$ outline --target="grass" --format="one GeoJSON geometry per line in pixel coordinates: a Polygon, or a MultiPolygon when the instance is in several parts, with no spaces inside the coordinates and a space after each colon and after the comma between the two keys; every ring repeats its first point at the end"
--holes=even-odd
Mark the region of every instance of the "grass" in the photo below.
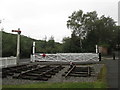
{"type": "Polygon", "coordinates": [[[107,70],[106,66],[104,65],[101,69],[99,74],[98,75],[97,80],[98,78],[98,81],[106,82],[106,78],[107,70]]]}
{"type": "Polygon", "coordinates": [[[100,82],[72,82],[58,83],[50,83],[44,82],[46,83],[39,83],[33,84],[19,85],[4,85],[3,88],[105,88],[105,87],[104,83],[100,82]]]}
{"type": "Polygon", "coordinates": [[[104,65],[101,70],[100,73],[99,73],[97,78],[98,80],[94,82],[65,82],[61,83],[63,82],[57,83],[52,83],[44,82],[31,84],[17,85],[3,85],[3,88],[107,88],[106,78],[106,74],[107,70],[105,65],[104,65]]]}
{"type": "Polygon", "coordinates": [[[108,88],[107,83],[106,76],[107,78],[106,74],[107,76],[107,69],[105,65],[101,68],[99,75],[98,73],[97,81],[95,82],[99,82],[104,83],[102,85],[106,88],[108,88]]]}

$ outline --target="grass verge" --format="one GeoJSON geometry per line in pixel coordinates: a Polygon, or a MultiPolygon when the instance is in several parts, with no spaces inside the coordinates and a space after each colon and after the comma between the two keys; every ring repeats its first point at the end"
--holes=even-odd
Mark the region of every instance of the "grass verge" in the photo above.
{"type": "Polygon", "coordinates": [[[58,83],[50,83],[44,82],[46,83],[39,83],[33,84],[19,85],[4,85],[3,88],[105,88],[105,87],[104,83],[100,82],[72,82],[58,83]]]}
{"type": "Polygon", "coordinates": [[[108,88],[107,83],[106,76],[107,78],[106,74],[107,76],[107,69],[105,65],[101,68],[100,72],[97,77],[97,81],[95,82],[99,82],[104,83],[102,85],[106,88],[108,88]]]}

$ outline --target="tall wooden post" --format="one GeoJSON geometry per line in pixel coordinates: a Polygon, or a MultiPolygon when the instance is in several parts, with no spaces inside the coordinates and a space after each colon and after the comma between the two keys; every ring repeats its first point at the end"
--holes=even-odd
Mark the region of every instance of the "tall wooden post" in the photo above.
{"type": "Polygon", "coordinates": [[[12,30],[12,32],[17,32],[18,33],[17,38],[17,52],[16,56],[17,60],[17,65],[20,63],[18,62],[20,57],[20,36],[21,32],[19,27],[18,30],[12,30]]]}

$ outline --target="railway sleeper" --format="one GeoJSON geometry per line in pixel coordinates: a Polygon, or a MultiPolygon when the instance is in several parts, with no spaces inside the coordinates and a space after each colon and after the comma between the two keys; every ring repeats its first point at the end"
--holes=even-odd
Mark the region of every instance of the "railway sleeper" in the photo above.
{"type": "Polygon", "coordinates": [[[72,73],[67,76],[69,76],[80,77],[87,77],[91,75],[86,74],[72,74],[72,73]]]}
{"type": "Polygon", "coordinates": [[[40,76],[40,74],[32,73],[26,73],[21,76],[37,76],[35,77],[40,76]]]}
{"type": "Polygon", "coordinates": [[[88,72],[72,72],[70,73],[79,74],[88,74],[88,72]]]}
{"type": "MultiPolygon", "coordinates": [[[[42,79],[46,80],[48,80],[44,78],[48,78],[51,78],[52,75],[55,75],[56,71],[55,73],[54,70],[57,71],[55,69],[59,67],[53,67],[53,68],[45,72],[39,73],[39,75],[37,71],[37,73],[30,73],[35,71],[34,70],[30,70],[25,72],[23,72],[19,74],[14,75],[14,78],[18,78],[29,79],[31,80],[31,78],[35,80],[35,79],[40,80],[42,79]]],[[[37,70],[39,70],[38,68],[37,70]]],[[[36,70],[36,69],[35,68],[35,70],[36,70]]]]}
{"type": "Polygon", "coordinates": [[[69,70],[65,75],[66,78],[72,71],[73,70],[75,70],[73,69],[77,67],[75,66],[73,66],[73,67],[69,69],[69,70]]]}
{"type": "MultiPolygon", "coordinates": [[[[84,70],[74,70],[71,72],[88,72],[88,69],[84,70]]],[[[89,69],[90,72],[93,72],[91,71],[93,70],[89,69]]]]}
{"type": "Polygon", "coordinates": [[[32,73],[38,73],[39,74],[44,73],[49,69],[45,70],[42,70],[38,69],[38,70],[29,71],[32,73]]]}
{"type": "Polygon", "coordinates": [[[48,79],[49,78],[42,77],[38,77],[26,76],[21,76],[23,77],[19,77],[23,79],[34,80],[38,80],[47,81],[48,79]]]}
{"type": "MultiPolygon", "coordinates": [[[[54,72],[51,73],[52,70],[47,70],[49,71],[45,72],[39,74],[37,73],[38,74],[29,72],[22,74],[19,75],[22,76],[27,76],[25,75],[29,76],[33,76],[37,77],[42,76],[46,74],[56,75],[55,74],[54,72]]],[[[18,75],[18,77],[19,77],[19,76],[18,75]]]]}
{"type": "Polygon", "coordinates": [[[54,70],[59,70],[59,71],[63,69],[65,67],[60,67],[54,70]]]}
{"type": "Polygon", "coordinates": [[[27,73],[33,73],[40,74],[44,72],[42,72],[36,71],[32,71],[27,73]]]}
{"type": "MultiPolygon", "coordinates": [[[[84,71],[74,71],[73,69],[72,73],[74,73],[79,72],[77,73],[82,72],[85,73],[83,72],[88,72],[88,70],[84,71]]],[[[90,69],[89,72],[92,72],[90,69]]]]}
{"type": "Polygon", "coordinates": [[[48,70],[54,68],[52,67],[47,67],[43,68],[40,68],[34,71],[39,71],[44,72],[48,70]]]}
{"type": "Polygon", "coordinates": [[[37,68],[30,70],[26,70],[28,71],[21,72],[21,76],[23,74],[34,72],[36,70],[41,69],[41,67],[37,68]]]}
{"type": "Polygon", "coordinates": [[[10,72],[5,74],[8,76],[11,76],[15,74],[11,72],[10,72]]]}
{"type": "Polygon", "coordinates": [[[55,75],[57,73],[53,72],[49,72],[45,74],[55,75]]]}
{"type": "Polygon", "coordinates": [[[17,78],[18,79],[20,75],[21,74],[14,74],[12,78],[17,78]]]}
{"type": "Polygon", "coordinates": [[[83,69],[85,70],[81,69],[76,69],[78,70],[74,69],[73,72],[75,71],[76,73],[76,71],[79,72],[87,72],[89,70],[87,69],[83,69]]]}
{"type": "Polygon", "coordinates": [[[61,70],[54,70],[51,72],[57,73],[61,70]]]}
{"type": "Polygon", "coordinates": [[[45,77],[50,78],[53,76],[51,75],[45,75],[45,77]]]}
{"type": "Polygon", "coordinates": [[[47,78],[47,77],[43,75],[39,76],[41,75],[32,75],[28,74],[30,75],[26,74],[27,75],[21,75],[16,78],[25,78],[23,77],[27,78],[25,77],[34,78],[47,78]]]}
{"type": "MultiPolygon", "coordinates": [[[[88,67],[77,67],[73,70],[78,71],[87,71],[88,69],[88,67]]],[[[90,67],[90,69],[91,69],[91,68],[90,67]]]]}
{"type": "Polygon", "coordinates": [[[21,75],[23,76],[27,76],[38,77],[42,77],[51,78],[52,75],[48,74],[41,75],[39,74],[27,74],[25,75],[21,75]]]}
{"type": "Polygon", "coordinates": [[[8,76],[4,74],[3,76],[2,74],[2,78],[6,78],[8,76]]]}
{"type": "Polygon", "coordinates": [[[2,70],[4,75],[5,74],[7,76],[11,76],[15,74],[13,73],[21,73],[23,71],[29,70],[28,69],[26,65],[21,65],[19,66],[15,66],[7,68],[3,68],[2,70]]]}

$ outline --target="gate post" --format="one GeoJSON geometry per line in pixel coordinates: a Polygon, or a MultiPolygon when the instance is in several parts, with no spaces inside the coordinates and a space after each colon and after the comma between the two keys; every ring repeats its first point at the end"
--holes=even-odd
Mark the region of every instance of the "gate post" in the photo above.
{"type": "Polygon", "coordinates": [[[7,60],[8,60],[6,56],[5,61],[5,67],[7,67],[7,60]]]}
{"type": "Polygon", "coordinates": [[[101,61],[101,53],[99,53],[99,61],[101,61]]]}
{"type": "Polygon", "coordinates": [[[115,60],[115,53],[113,53],[113,60],[115,60]]]}

